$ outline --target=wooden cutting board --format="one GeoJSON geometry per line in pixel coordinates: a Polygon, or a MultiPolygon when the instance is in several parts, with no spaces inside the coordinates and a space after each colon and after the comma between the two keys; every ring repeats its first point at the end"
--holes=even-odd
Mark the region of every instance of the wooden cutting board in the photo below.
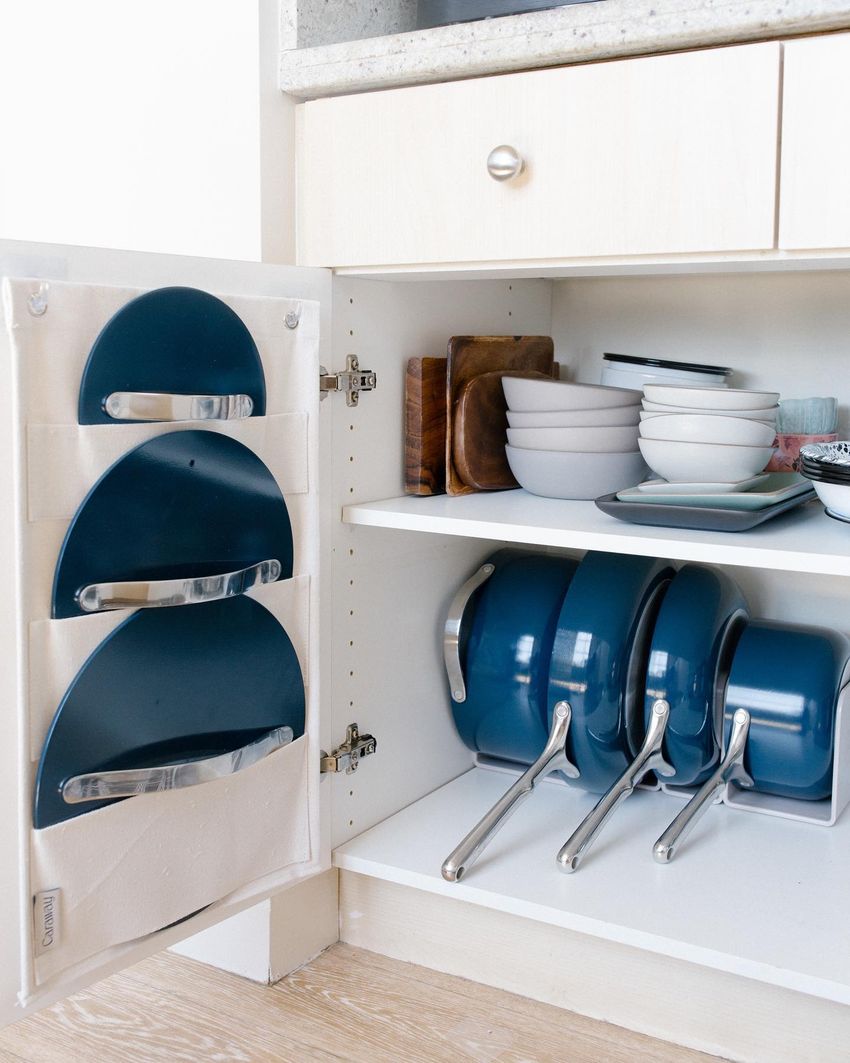
{"type": "MultiPolygon", "coordinates": [[[[538,373],[551,377],[554,369],[554,345],[551,337],[539,336],[518,337],[502,336],[455,336],[449,340],[446,379],[446,398],[447,416],[445,455],[447,493],[451,495],[465,494],[480,489],[465,480],[455,461],[456,416],[464,388],[476,377],[497,372],[538,373]]],[[[466,416],[459,422],[464,435],[457,454],[465,471],[476,473],[473,477],[501,483],[503,488],[515,486],[504,453],[506,420],[493,405],[496,399],[495,385],[501,390],[501,381],[492,377],[492,382],[472,390],[472,400],[478,393],[479,409],[489,408],[493,417],[499,416],[500,430],[488,431],[481,444],[476,444],[473,428],[476,419],[466,416]],[[501,473],[498,467],[503,462],[501,473]]],[[[463,410],[469,411],[471,400],[467,398],[463,410]]],[[[479,431],[485,422],[480,421],[479,431]]]]}
{"type": "Polygon", "coordinates": [[[516,376],[546,379],[551,375],[532,371],[525,373],[501,370],[478,375],[467,382],[460,391],[455,410],[453,428],[453,468],[460,479],[467,487],[480,491],[512,489],[519,486],[509,467],[505,452],[507,421],[507,406],[502,385],[504,376],[516,376]]]}
{"type": "Polygon", "coordinates": [[[447,412],[446,389],[447,358],[419,357],[408,359],[405,384],[405,490],[407,494],[424,496],[444,493],[446,488],[446,434],[447,412]]]}

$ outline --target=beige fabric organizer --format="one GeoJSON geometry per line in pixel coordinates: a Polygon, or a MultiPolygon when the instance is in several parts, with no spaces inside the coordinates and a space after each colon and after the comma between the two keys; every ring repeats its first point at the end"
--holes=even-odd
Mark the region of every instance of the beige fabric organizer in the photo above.
{"type": "MultiPolygon", "coordinates": [[[[286,498],[293,527],[295,577],[250,591],[277,618],[293,641],[307,687],[306,736],[235,776],[185,790],[138,796],[39,831],[28,829],[23,861],[29,869],[29,894],[61,889],[59,942],[38,957],[30,928],[30,956],[23,961],[22,998],[70,979],[119,947],[235,895],[242,900],[308,873],[318,862],[318,717],[316,684],[308,684],[311,657],[315,654],[318,557],[316,442],[319,304],[301,300],[222,297],[249,327],[262,357],[267,389],[267,414],[240,422],[82,426],[76,424],[79,381],[92,343],[107,320],[140,291],[93,285],[51,283],[46,314],[30,314],[27,300],[40,288],[37,280],[4,281],[3,305],[17,383],[13,404],[20,476],[18,489],[20,640],[27,660],[23,695],[18,710],[22,718],[21,772],[30,793],[45,733],[65,690],[87,658],[130,613],[118,611],[60,620],[50,619],[50,598],[55,562],[71,518],[90,487],[115,460],[144,441],[164,433],[195,428],[225,433],[249,446],[270,468],[286,498]],[[283,323],[294,313],[300,322],[294,330],[283,323]]],[[[104,712],[117,712],[121,706],[104,693],[104,712]]]]}

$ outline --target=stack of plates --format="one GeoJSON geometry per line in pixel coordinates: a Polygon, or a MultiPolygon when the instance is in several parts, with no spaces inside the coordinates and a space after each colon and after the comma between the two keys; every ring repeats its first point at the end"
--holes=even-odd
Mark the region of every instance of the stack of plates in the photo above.
{"type": "Polygon", "coordinates": [[[809,444],[802,447],[800,453],[802,473],[812,484],[828,515],[840,520],[850,522],[850,441],[839,441],[829,443],[809,444]]]}
{"type": "Polygon", "coordinates": [[[503,383],[508,409],[508,444],[506,452],[511,471],[523,488],[535,494],[551,497],[573,499],[593,499],[600,494],[618,490],[642,479],[647,470],[638,447],[640,391],[552,380],[505,377],[503,383]]]}
{"type": "Polygon", "coordinates": [[[778,394],[734,389],[683,387],[671,385],[646,385],[642,410],[639,445],[649,467],[670,483],[711,483],[738,484],[748,480],[765,468],[773,453],[778,394]]]}

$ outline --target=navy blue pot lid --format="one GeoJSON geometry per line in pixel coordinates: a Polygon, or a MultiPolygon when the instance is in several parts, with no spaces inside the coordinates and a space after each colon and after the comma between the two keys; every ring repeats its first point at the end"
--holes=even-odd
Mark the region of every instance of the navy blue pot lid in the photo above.
{"type": "Polygon", "coordinates": [[[84,614],[76,598],[84,586],[102,582],[190,578],[225,573],[275,558],[281,565],[281,578],[290,578],[293,570],[293,540],[288,508],[275,479],[262,461],[245,445],[219,433],[197,430],[171,432],[148,441],[126,454],[101,476],[81,505],[71,523],[60,552],[53,584],[52,614],[55,619],[84,614]]]}
{"type": "Polygon", "coordinates": [[[647,724],[656,699],[664,699],[670,704],[670,713],[664,741],[664,754],[676,773],[664,781],[676,785],[697,785],[705,780],[719,761],[724,689],[735,646],[747,617],[746,603],[737,585],[724,572],[689,563],[680,570],[666,592],[653,633],[647,669],[644,715],[647,724]]]}
{"type": "Polygon", "coordinates": [[[254,340],[239,316],[217,297],[190,287],[167,287],[148,292],[131,300],[107,322],[92,346],[81,380],[78,409],[79,424],[122,424],[106,414],[104,405],[108,395],[119,391],[214,395],[246,394],[253,400],[253,415],[264,415],[266,404],[265,380],[261,360],[254,340]]]}
{"type": "Polygon", "coordinates": [[[593,792],[605,792],[631,763],[643,738],[643,705],[646,653],[664,591],[676,573],[670,563],[652,558],[590,552],[583,559],[567,591],[558,620],[549,674],[548,695],[549,720],[557,701],[567,701],[573,710],[566,752],[581,774],[574,784],[593,792]]]}
{"type": "Polygon", "coordinates": [[[496,570],[468,605],[461,634],[461,660],[466,680],[467,699],[461,703],[452,700],[452,712],[459,735],[469,748],[488,756],[529,764],[542,752],[548,736],[547,713],[548,670],[557,619],[563,598],[578,564],[571,559],[508,549],[498,552],[487,559],[496,570]]]}
{"type": "Polygon", "coordinates": [[[725,700],[725,719],[727,740],[735,711],[740,708],[750,713],[750,726],[743,763],[758,791],[795,799],[820,800],[831,796],[837,699],[850,657],[850,642],[845,635],[826,629],[788,625],[762,620],[749,623],[741,636],[734,655],[725,700]]]}
{"type": "Polygon", "coordinates": [[[304,733],[305,693],[299,662],[288,635],[274,617],[253,598],[239,597],[185,608],[135,612],[109,635],[86,661],[65,694],[48,731],[38,768],[34,802],[34,826],[41,829],[115,802],[103,801],[69,804],[62,799],[60,788],[70,777],[88,772],[143,767],[215,755],[242,747],[275,727],[290,726],[296,738],[304,733]]]}

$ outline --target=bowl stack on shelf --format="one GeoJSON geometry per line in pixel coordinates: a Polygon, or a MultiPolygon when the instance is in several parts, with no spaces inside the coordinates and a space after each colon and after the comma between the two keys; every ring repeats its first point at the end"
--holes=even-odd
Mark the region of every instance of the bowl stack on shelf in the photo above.
{"type": "Polygon", "coordinates": [[[800,450],[801,472],[811,483],[827,514],[835,519],[850,523],[850,441],[838,441],[834,442],[804,445],[800,450]]]}
{"type": "Polygon", "coordinates": [[[648,465],[660,478],[618,492],[616,496],[598,499],[600,508],[621,519],[637,523],[716,530],[745,530],[806,501],[811,494],[810,484],[798,474],[768,474],[763,471],[773,454],[779,394],[772,392],[665,385],[645,385],[641,415],[639,447],[648,465]]]}
{"type": "Polygon", "coordinates": [[[635,390],[573,383],[567,381],[504,377],[503,386],[508,408],[507,457],[513,474],[522,487],[534,494],[563,499],[595,499],[599,494],[615,491],[640,481],[647,471],[638,446],[641,392],[635,390]]]}

